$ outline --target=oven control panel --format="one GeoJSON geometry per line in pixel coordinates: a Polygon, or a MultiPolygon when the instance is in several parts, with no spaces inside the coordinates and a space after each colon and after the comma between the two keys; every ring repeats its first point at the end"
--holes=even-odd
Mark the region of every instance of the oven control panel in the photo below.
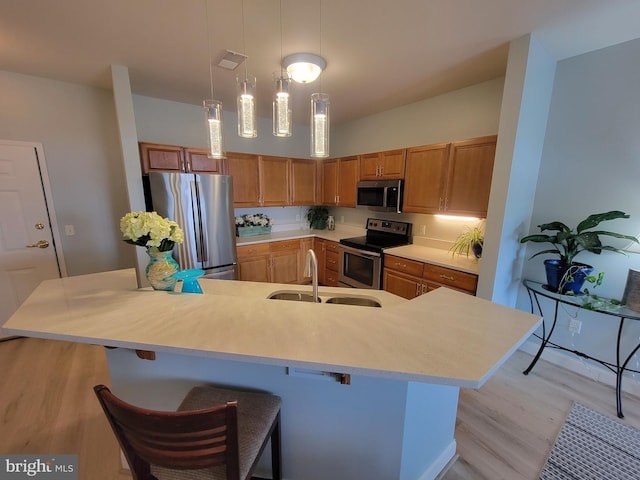
{"type": "Polygon", "coordinates": [[[367,230],[371,230],[376,231],[390,233],[407,236],[411,235],[411,223],[393,221],[381,219],[368,218],[367,223],[367,230]]]}

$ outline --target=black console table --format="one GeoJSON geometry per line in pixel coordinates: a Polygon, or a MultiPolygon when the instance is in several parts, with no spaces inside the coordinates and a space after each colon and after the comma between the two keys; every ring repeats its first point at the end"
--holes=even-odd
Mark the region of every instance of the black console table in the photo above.
{"type": "Polygon", "coordinates": [[[636,345],[624,359],[621,350],[621,341],[625,320],[640,320],[640,313],[621,306],[610,308],[589,308],[589,310],[610,316],[617,317],[619,321],[616,345],[616,360],[615,364],[595,358],[585,353],[558,345],[550,341],[557,322],[559,304],[565,304],[584,309],[581,297],[557,294],[549,290],[542,283],[524,279],[523,283],[527,290],[531,306],[531,313],[534,313],[534,305],[540,316],[544,317],[540,303],[539,296],[545,297],[555,302],[555,306],[552,324],[548,331],[543,320],[542,327],[542,336],[533,334],[541,340],[541,344],[531,363],[523,372],[526,375],[531,371],[539,359],[545,347],[555,348],[573,353],[581,357],[589,359],[601,364],[616,374],[616,394],[617,414],[619,418],[623,418],[621,394],[621,387],[624,371],[639,372],[626,366],[640,347],[640,343],[636,345]]]}

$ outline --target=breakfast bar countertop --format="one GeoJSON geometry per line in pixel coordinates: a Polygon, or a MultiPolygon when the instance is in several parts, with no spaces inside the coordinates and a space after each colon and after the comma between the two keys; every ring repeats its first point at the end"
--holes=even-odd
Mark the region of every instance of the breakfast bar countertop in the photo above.
{"type": "Polygon", "coordinates": [[[384,378],[477,388],[518,348],[539,325],[540,317],[445,288],[441,288],[408,301],[384,291],[320,287],[319,296],[357,295],[378,298],[383,308],[266,299],[271,292],[283,290],[312,291],[309,286],[201,279],[204,295],[184,294],[138,289],[134,269],[121,270],[43,281],[3,327],[11,334],[135,349],[169,352],[262,364],[317,369],[384,378]]]}

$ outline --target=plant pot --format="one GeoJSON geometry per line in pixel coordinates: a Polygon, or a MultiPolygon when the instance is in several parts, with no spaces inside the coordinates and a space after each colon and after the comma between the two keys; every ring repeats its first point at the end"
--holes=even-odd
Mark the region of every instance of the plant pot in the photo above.
{"type": "Polygon", "coordinates": [[[483,244],[478,242],[474,242],[472,245],[472,251],[476,259],[477,258],[481,258],[482,254],[483,244]]]}
{"type": "Polygon", "coordinates": [[[563,283],[561,293],[564,294],[572,291],[575,295],[580,293],[586,277],[592,271],[593,267],[589,265],[580,263],[573,263],[571,266],[563,265],[559,259],[549,259],[544,261],[545,268],[547,279],[547,286],[550,291],[558,292],[560,288],[560,284],[563,283]]]}

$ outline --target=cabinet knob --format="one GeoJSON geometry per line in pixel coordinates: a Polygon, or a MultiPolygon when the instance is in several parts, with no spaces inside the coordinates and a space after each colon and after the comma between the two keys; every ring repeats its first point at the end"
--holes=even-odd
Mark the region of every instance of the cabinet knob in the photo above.
{"type": "Polygon", "coordinates": [[[442,274],[441,273],[440,278],[446,279],[452,281],[454,281],[455,280],[453,276],[449,276],[444,274],[442,274]]]}

